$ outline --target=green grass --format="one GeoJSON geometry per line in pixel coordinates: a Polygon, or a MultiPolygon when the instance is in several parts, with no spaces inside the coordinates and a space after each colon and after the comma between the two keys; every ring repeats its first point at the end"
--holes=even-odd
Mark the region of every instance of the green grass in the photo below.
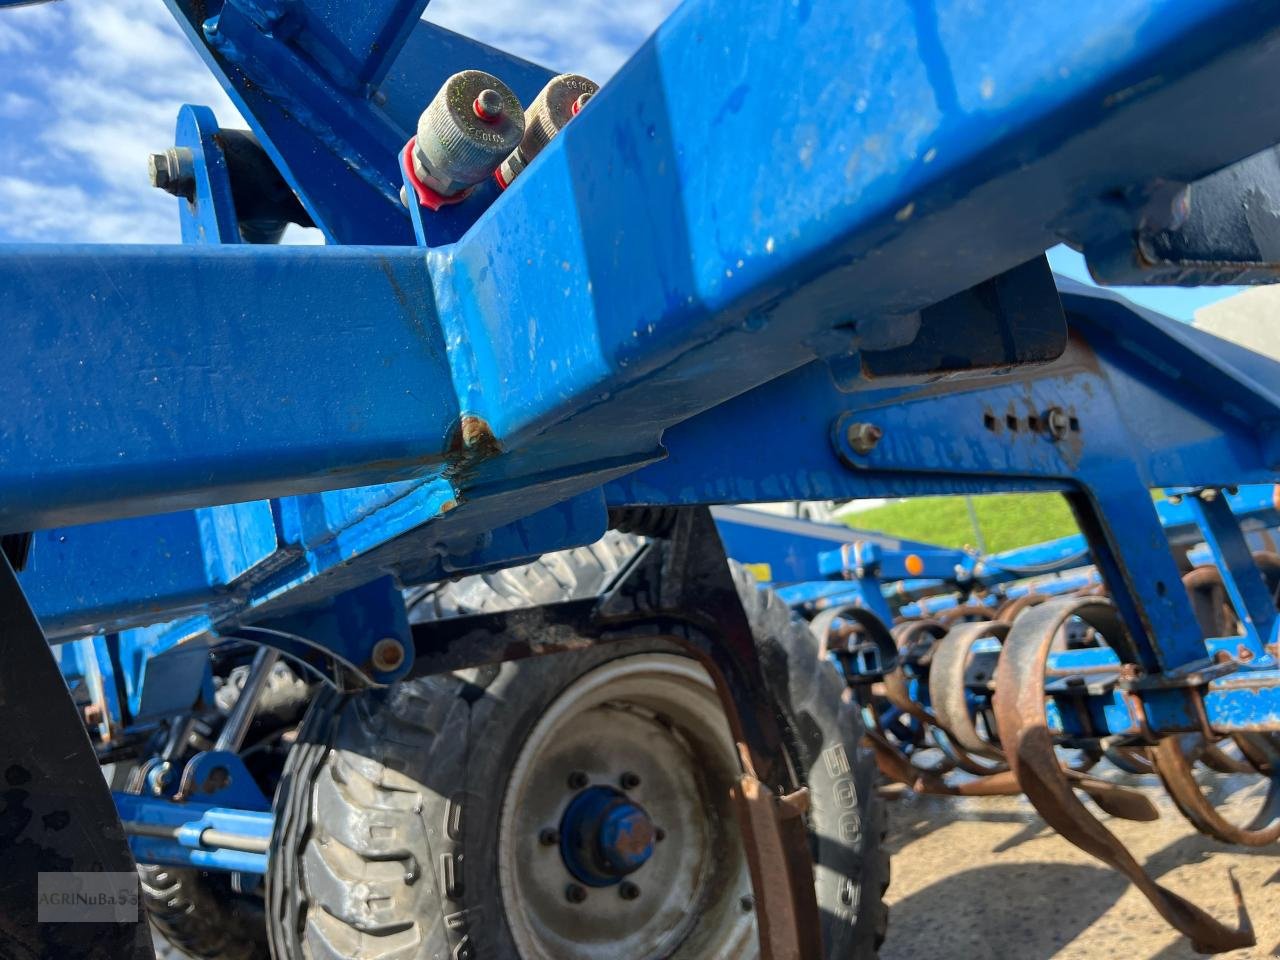
{"type": "MultiPolygon", "coordinates": [[[[972,499],[988,552],[994,553],[1070,535],[1079,531],[1064,499],[1058,494],[1033,494],[978,495],[972,499]]],[[[927,497],[892,503],[849,516],[846,521],[853,527],[955,548],[978,546],[963,497],[927,497]]]]}

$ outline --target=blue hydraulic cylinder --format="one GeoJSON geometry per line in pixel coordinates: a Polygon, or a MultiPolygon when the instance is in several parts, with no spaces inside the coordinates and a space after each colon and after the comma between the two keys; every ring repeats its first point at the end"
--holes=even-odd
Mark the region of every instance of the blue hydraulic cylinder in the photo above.
{"type": "Polygon", "coordinates": [[[193,802],[179,803],[168,799],[115,792],[113,796],[136,860],[142,863],[154,863],[265,875],[273,820],[271,812],[219,807],[193,802]]]}

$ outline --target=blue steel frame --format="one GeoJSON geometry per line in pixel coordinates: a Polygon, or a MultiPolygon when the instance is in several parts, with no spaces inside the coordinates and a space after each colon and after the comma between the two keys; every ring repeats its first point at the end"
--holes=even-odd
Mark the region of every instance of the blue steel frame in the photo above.
{"type": "MultiPolygon", "coordinates": [[[[514,563],[600,537],[610,506],[1056,489],[1069,497],[1128,628],[1115,653],[1151,677],[1176,677],[1206,664],[1217,649],[1198,633],[1148,489],[1272,483],[1280,476],[1280,365],[1107,296],[1058,280],[1070,341],[1059,360],[1011,369],[1012,355],[955,378],[955,346],[999,339],[978,315],[934,306],[1015,268],[1034,281],[1000,309],[1010,332],[1062,323],[1040,254],[1059,240],[1096,247],[1132,229],[1130,206],[1280,141],[1279,7],[1242,0],[1109,0],[949,3],[688,0],[507,192],[487,188],[415,229],[397,199],[399,149],[439,81],[462,65],[492,69],[529,100],[548,72],[419,21],[423,0],[342,3],[170,0],[170,5],[332,247],[266,248],[236,243],[234,209],[209,111],[184,109],[177,139],[198,154],[196,200],[178,200],[186,247],[0,247],[0,301],[13,368],[0,386],[0,532],[40,531],[23,585],[54,640],[94,634],[122,648],[131,629],[151,629],[143,657],[251,634],[299,656],[332,653],[366,684],[388,683],[411,666],[380,674],[368,660],[379,637],[409,638],[394,588],[514,563]],[[849,427],[869,422],[884,434],[870,451],[850,443],[849,427]],[[1071,425],[1057,434],[1043,426],[1054,410],[1071,425]]],[[[1224,731],[1274,723],[1279,696],[1274,633],[1232,518],[1198,507],[1250,632],[1226,649],[1235,671],[1210,683],[1205,709],[1224,731]]],[[[1178,731],[1192,723],[1192,691],[1162,686],[1138,691],[1151,731],[1178,731]]]]}

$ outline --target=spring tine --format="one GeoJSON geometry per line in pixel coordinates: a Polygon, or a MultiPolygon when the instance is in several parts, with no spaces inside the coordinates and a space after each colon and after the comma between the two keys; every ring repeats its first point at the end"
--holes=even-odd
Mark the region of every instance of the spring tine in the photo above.
{"type": "MultiPolygon", "coordinates": [[[[976,756],[962,745],[945,721],[941,719],[936,710],[932,713],[911,697],[905,673],[900,661],[899,667],[884,677],[883,694],[892,704],[928,728],[934,728],[934,740],[954,766],[973,776],[985,778],[1006,768],[998,752],[982,742],[974,730],[972,739],[985,747],[984,751],[976,756]]],[[[907,625],[901,625],[893,631],[895,638],[906,648],[904,641],[917,633],[928,631],[933,636],[934,644],[930,654],[930,662],[946,639],[961,626],[939,636],[943,626],[935,621],[917,621],[907,625]]],[[[933,680],[933,668],[930,664],[930,689],[932,700],[933,680]]],[[[966,709],[963,718],[968,727],[973,728],[966,709]]],[[[963,672],[961,668],[960,695],[963,699],[963,672]]]]}
{"type": "Polygon", "coordinates": [[[1199,751],[1197,759],[1207,767],[1216,772],[1226,774],[1237,774],[1258,772],[1254,766],[1246,760],[1236,759],[1226,754],[1216,745],[1205,743],[1199,751]]]}
{"type": "Polygon", "coordinates": [[[1140,822],[1151,822],[1159,819],[1158,809],[1144,793],[1126,788],[1086,775],[1079,771],[1068,768],[1065,772],[1074,787],[1086,793],[1107,813],[1117,818],[1140,822]]]}
{"type": "Polygon", "coordinates": [[[958,624],[935,646],[929,681],[930,700],[939,723],[955,743],[973,755],[996,759],[1003,758],[998,747],[980,737],[970,713],[965,690],[966,670],[973,645],[979,640],[990,636],[1002,641],[1008,632],[1009,625],[989,622],[958,624]]]}
{"type": "Polygon", "coordinates": [[[905,755],[878,731],[868,731],[865,735],[874,752],[879,770],[886,778],[905,785],[917,793],[935,795],[964,796],[1014,796],[1021,792],[1016,780],[1008,770],[1001,770],[957,784],[951,784],[938,774],[915,767],[905,755]]]}
{"type": "Polygon", "coordinates": [[[1149,750],[1149,754],[1167,792],[1179,810],[1198,831],[1227,843],[1256,847],[1269,845],[1280,838],[1280,784],[1274,779],[1269,780],[1268,794],[1259,813],[1251,824],[1239,826],[1225,819],[1201,790],[1194,777],[1191,762],[1180,747],[1177,738],[1167,738],[1149,750]]]}
{"type": "Polygon", "coordinates": [[[1044,678],[1050,646],[1057,631],[1071,616],[1079,616],[1109,638],[1119,637],[1123,627],[1112,603],[1096,598],[1059,598],[1026,611],[1014,626],[1004,644],[997,673],[995,708],[1005,752],[1017,781],[1045,821],[1070,842],[1128,877],[1172,926],[1191,939],[1197,951],[1215,953],[1254,945],[1256,941],[1242,897],[1238,898],[1238,928],[1227,927],[1194,904],[1155,882],[1127,849],[1079,800],[1055,755],[1053,738],[1046,721],[1044,678]]]}

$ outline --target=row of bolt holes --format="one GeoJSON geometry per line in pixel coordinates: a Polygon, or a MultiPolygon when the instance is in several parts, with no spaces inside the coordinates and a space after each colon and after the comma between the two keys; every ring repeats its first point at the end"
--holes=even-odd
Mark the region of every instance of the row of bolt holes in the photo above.
{"type": "MultiPolygon", "coordinates": [[[[1036,433],[1048,427],[1040,416],[1033,414],[1027,417],[1027,427],[1030,432],[1036,433]]],[[[1009,414],[1004,417],[1005,425],[1010,432],[1018,432],[1021,425],[1021,419],[1013,414],[1009,414]]],[[[983,418],[984,426],[993,433],[999,429],[999,420],[994,414],[986,413],[983,418]]],[[[1080,424],[1077,417],[1071,416],[1068,420],[1068,427],[1071,432],[1080,432],[1080,424]]]]}

